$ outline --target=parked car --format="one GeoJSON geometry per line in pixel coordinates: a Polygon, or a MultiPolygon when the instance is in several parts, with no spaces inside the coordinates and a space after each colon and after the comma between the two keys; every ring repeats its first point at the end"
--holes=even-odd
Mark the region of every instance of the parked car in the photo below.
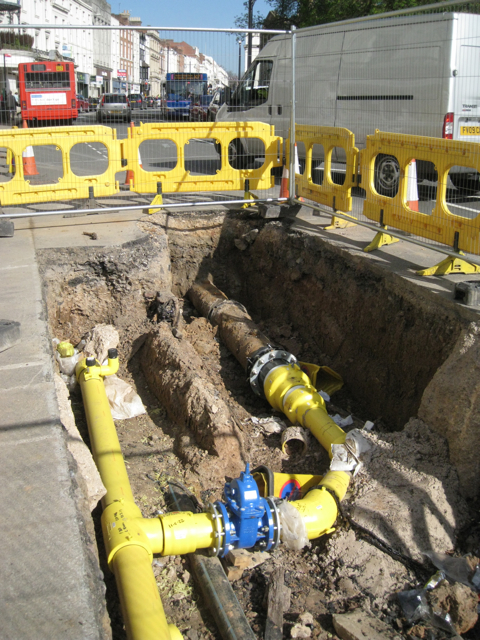
{"type": "Polygon", "coordinates": [[[130,103],[126,95],[122,94],[113,94],[109,93],[103,95],[98,106],[96,118],[97,122],[101,123],[108,118],[118,118],[128,123],[131,120],[132,114],[130,103]]]}
{"type": "Polygon", "coordinates": [[[220,108],[225,102],[225,97],[226,93],[224,88],[216,90],[213,95],[212,99],[208,107],[208,112],[207,119],[212,122],[216,120],[216,116],[220,108]]]}
{"type": "Polygon", "coordinates": [[[141,94],[137,93],[138,94],[131,93],[133,94],[128,94],[128,99],[130,103],[132,109],[136,108],[141,109],[147,108],[144,104],[143,98],[141,94]]]}
{"type": "Polygon", "coordinates": [[[207,121],[208,115],[208,108],[214,95],[210,94],[209,95],[197,96],[192,102],[190,110],[190,120],[195,121],[207,121]]]}
{"type": "Polygon", "coordinates": [[[155,105],[155,101],[153,97],[151,96],[149,96],[145,98],[144,101],[147,107],[153,108],[155,105]]]}
{"type": "Polygon", "coordinates": [[[99,103],[99,98],[97,97],[89,97],[88,100],[89,108],[88,106],[88,111],[96,111],[97,108],[99,103]]]}
{"type": "Polygon", "coordinates": [[[87,99],[83,96],[81,94],[77,94],[76,96],[77,104],[77,108],[79,112],[79,113],[89,111],[89,103],[87,99]]]}

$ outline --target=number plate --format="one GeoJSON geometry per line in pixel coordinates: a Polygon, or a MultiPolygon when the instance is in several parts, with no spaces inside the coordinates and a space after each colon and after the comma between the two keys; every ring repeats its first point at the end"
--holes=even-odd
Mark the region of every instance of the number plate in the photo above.
{"type": "Polygon", "coordinates": [[[472,126],[470,125],[466,126],[460,126],[460,135],[463,136],[480,136],[480,125],[476,125],[472,126]]]}

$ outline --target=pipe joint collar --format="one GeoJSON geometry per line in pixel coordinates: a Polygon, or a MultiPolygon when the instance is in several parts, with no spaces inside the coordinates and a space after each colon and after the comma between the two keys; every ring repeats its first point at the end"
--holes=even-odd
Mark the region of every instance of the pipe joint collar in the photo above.
{"type": "Polygon", "coordinates": [[[121,548],[131,545],[135,545],[144,548],[150,557],[151,562],[154,559],[149,540],[140,523],[141,517],[138,517],[138,508],[136,505],[124,504],[120,502],[113,502],[104,509],[101,519],[107,556],[108,565],[112,569],[112,562],[115,555],[121,548]]]}
{"type": "Polygon", "coordinates": [[[250,357],[248,370],[249,374],[249,381],[252,389],[257,396],[264,396],[263,386],[263,382],[266,376],[262,374],[262,369],[267,366],[270,371],[272,365],[281,366],[297,363],[297,359],[294,355],[284,350],[277,349],[269,345],[269,346],[261,349],[250,357]]]}
{"type": "Polygon", "coordinates": [[[93,379],[102,379],[107,376],[112,375],[117,373],[119,368],[119,363],[117,351],[114,348],[109,350],[108,365],[101,365],[95,358],[86,358],[81,360],[76,366],[75,370],[77,381],[80,381],[81,376],[86,381],[93,379]]]}

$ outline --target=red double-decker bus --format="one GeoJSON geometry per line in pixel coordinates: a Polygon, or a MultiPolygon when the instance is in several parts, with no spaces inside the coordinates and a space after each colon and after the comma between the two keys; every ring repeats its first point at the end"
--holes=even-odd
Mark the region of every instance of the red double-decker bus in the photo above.
{"type": "Polygon", "coordinates": [[[78,109],[76,94],[74,67],[73,63],[67,62],[45,61],[46,62],[22,63],[18,66],[19,78],[19,94],[22,120],[27,121],[29,125],[34,126],[38,123],[50,123],[71,124],[78,116],[78,109]]]}

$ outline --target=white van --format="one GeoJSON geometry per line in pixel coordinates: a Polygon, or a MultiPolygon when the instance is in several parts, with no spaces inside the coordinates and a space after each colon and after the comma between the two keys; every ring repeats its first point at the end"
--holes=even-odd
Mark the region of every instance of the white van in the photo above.
{"type": "MultiPolygon", "coordinates": [[[[335,23],[298,30],[296,38],[296,123],[343,127],[353,131],[357,148],[364,148],[367,135],[379,130],[391,132],[474,141],[480,141],[480,16],[463,13],[439,13],[435,14],[373,19],[349,24],[335,23]]],[[[218,113],[216,121],[260,121],[275,125],[275,133],[287,139],[290,122],[291,86],[291,36],[287,34],[274,37],[267,43],[246,73],[236,91],[218,113]]],[[[390,156],[377,156],[375,187],[382,195],[394,195],[398,187],[399,168],[396,159],[390,156]]],[[[458,167],[450,176],[455,187],[480,189],[479,174],[458,167]]],[[[255,157],[263,152],[253,141],[242,139],[243,148],[235,148],[238,166],[242,152],[255,157]]],[[[417,162],[418,179],[436,179],[432,163],[417,162]]],[[[342,153],[339,149],[334,161],[342,163],[342,153]]]]}

